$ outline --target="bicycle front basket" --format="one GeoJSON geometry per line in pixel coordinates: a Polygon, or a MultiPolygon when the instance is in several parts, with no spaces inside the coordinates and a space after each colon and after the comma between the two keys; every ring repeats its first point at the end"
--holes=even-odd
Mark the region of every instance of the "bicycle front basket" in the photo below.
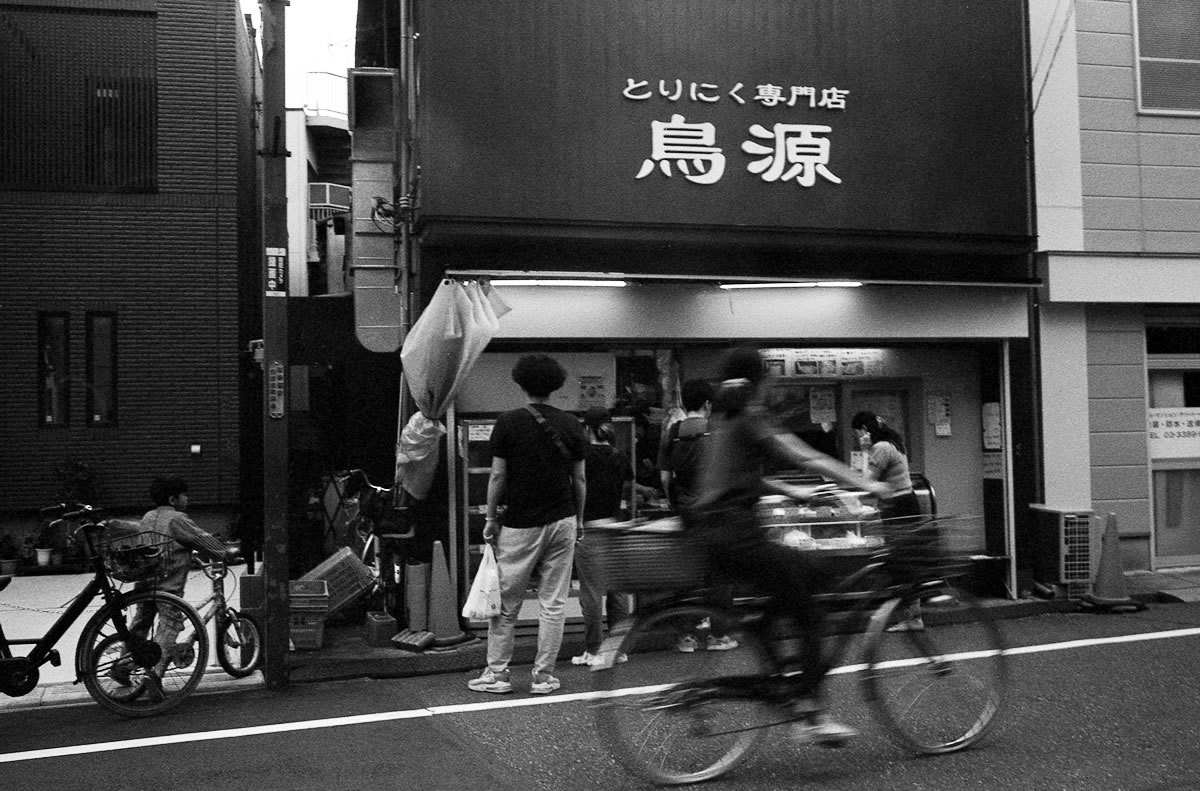
{"type": "Polygon", "coordinates": [[[104,535],[97,543],[97,550],[109,575],[116,580],[127,582],[137,582],[165,576],[172,538],[157,532],[140,530],[138,524],[110,520],[104,535]]]}
{"type": "Polygon", "coordinates": [[[705,582],[706,564],[703,551],[696,540],[680,528],[677,519],[667,519],[638,525],[627,522],[587,528],[584,541],[592,544],[599,559],[605,589],[616,592],[667,591],[701,587],[705,582]]]}

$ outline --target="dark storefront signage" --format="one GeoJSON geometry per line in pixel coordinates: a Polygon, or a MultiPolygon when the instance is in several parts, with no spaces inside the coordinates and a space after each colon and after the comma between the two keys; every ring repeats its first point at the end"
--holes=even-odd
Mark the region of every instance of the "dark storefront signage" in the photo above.
{"type": "Polygon", "coordinates": [[[976,238],[1022,243],[1032,237],[1025,0],[525,0],[518,2],[424,0],[419,6],[420,49],[419,142],[423,217],[430,228],[486,222],[581,228],[598,226],[689,227],[870,237],[976,238]]]}

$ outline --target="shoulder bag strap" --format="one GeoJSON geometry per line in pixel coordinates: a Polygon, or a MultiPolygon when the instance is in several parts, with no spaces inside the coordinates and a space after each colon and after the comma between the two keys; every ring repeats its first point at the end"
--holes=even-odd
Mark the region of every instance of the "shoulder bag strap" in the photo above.
{"type": "Polygon", "coordinates": [[[532,404],[527,404],[526,408],[534,418],[557,448],[564,458],[570,461],[571,456],[561,437],[548,423],[540,412],[534,408],[532,404]]]}

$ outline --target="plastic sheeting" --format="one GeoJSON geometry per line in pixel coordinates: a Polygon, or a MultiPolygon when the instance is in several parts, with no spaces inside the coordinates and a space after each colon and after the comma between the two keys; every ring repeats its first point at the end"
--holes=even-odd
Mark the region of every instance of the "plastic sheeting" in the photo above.
{"type": "Polygon", "coordinates": [[[473,366],[499,328],[499,320],[511,309],[487,282],[444,279],[431,300],[407,335],[401,350],[401,358],[405,379],[418,409],[401,431],[396,450],[396,484],[417,499],[425,499],[437,469],[439,440],[446,430],[440,421],[473,366]]]}

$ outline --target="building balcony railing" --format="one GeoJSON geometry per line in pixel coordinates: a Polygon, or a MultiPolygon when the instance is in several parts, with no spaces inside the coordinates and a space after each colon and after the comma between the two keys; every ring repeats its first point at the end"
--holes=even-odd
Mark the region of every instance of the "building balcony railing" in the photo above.
{"type": "Polygon", "coordinates": [[[305,109],[307,114],[331,117],[344,121],[348,118],[347,78],[345,74],[336,74],[328,72],[309,72],[306,76],[306,90],[305,109]]]}

